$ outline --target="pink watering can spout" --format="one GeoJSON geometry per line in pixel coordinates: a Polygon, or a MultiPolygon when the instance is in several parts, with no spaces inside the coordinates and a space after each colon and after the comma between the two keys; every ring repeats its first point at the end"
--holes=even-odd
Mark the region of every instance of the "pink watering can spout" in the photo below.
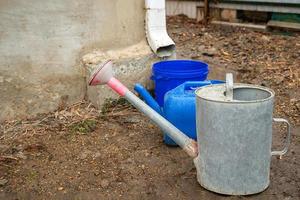
{"type": "Polygon", "coordinates": [[[96,69],[93,73],[89,82],[89,85],[93,86],[97,85],[101,85],[105,84],[113,77],[112,68],[112,61],[110,60],[105,63],[106,64],[101,65],[97,68],[96,69]]]}
{"type": "Polygon", "coordinates": [[[118,80],[113,76],[112,69],[112,65],[113,67],[112,61],[106,61],[103,65],[99,65],[95,70],[91,77],[89,84],[91,86],[102,85],[106,84],[121,96],[125,98],[134,106],[148,117],[155,123],[187,153],[189,155],[194,158],[198,156],[198,151],[197,142],[187,136],[178,129],[154,110],[141,100],[134,94],[125,86],[118,80]]]}

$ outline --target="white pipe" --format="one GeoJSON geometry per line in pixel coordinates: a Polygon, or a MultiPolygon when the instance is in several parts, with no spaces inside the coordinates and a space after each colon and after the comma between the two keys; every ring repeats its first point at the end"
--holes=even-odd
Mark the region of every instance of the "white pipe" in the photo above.
{"type": "Polygon", "coordinates": [[[165,4],[165,0],[145,0],[146,8],[146,34],[148,42],[151,48],[155,54],[159,57],[165,57],[174,56],[175,54],[175,44],[174,42],[169,36],[166,29],[166,17],[165,4]]]}

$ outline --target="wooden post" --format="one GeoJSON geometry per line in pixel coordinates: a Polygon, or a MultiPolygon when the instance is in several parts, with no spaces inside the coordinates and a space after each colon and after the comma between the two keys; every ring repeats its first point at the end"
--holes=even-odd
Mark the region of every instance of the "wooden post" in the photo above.
{"type": "Polygon", "coordinates": [[[206,26],[208,24],[209,18],[209,0],[204,0],[204,25],[206,26]]]}

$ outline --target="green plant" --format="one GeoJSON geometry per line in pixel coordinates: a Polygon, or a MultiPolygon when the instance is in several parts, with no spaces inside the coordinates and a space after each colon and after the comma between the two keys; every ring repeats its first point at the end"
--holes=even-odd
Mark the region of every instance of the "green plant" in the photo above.
{"type": "Polygon", "coordinates": [[[69,127],[72,132],[75,133],[86,134],[91,132],[95,130],[96,128],[96,126],[97,122],[95,120],[91,119],[86,119],[84,120],[73,124],[69,127]]]}

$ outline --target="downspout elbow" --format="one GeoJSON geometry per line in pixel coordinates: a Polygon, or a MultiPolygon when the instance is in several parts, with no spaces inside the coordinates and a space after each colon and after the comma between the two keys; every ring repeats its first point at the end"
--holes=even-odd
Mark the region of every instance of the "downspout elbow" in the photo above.
{"type": "Polygon", "coordinates": [[[165,0],[146,0],[146,35],[149,45],[155,54],[159,57],[167,57],[171,56],[175,54],[175,45],[174,41],[170,38],[167,32],[166,25],[165,0]]]}

